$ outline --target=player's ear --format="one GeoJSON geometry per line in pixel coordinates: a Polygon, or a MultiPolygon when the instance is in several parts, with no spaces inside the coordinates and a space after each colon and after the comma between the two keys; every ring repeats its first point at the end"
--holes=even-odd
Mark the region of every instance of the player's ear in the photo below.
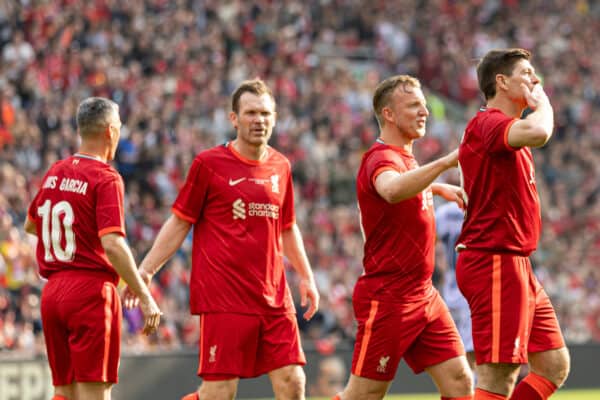
{"type": "Polygon", "coordinates": [[[497,87],[502,89],[505,90],[507,89],[506,76],[502,74],[497,74],[496,77],[496,83],[497,87]]]}
{"type": "Polygon", "coordinates": [[[236,113],[233,111],[231,111],[229,115],[229,119],[235,129],[239,128],[238,127],[238,118],[237,113],[236,113]]]}
{"type": "Polygon", "coordinates": [[[109,123],[106,128],[105,133],[107,139],[111,142],[114,140],[114,136],[118,133],[118,131],[113,125],[109,123]]]}
{"type": "Polygon", "coordinates": [[[393,113],[391,109],[388,107],[386,106],[382,108],[381,112],[381,116],[384,121],[393,121],[393,113]]]}

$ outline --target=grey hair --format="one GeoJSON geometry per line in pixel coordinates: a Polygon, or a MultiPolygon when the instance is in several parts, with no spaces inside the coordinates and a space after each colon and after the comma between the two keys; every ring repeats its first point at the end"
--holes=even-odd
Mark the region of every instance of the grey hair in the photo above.
{"type": "Polygon", "coordinates": [[[77,128],[81,136],[86,136],[98,133],[102,131],[108,126],[112,112],[118,112],[118,104],[106,98],[98,97],[90,97],[81,102],[78,107],[76,117],[77,128]]]}

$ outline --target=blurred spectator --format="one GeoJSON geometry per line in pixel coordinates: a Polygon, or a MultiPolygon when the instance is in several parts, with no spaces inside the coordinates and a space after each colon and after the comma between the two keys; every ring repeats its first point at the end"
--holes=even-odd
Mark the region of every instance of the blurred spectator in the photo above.
{"type": "Polygon", "coordinates": [[[343,360],[338,356],[327,356],[319,361],[317,373],[312,381],[311,379],[308,388],[308,395],[314,397],[331,397],[340,392],[344,389],[345,382],[347,375],[347,369],[343,360]]]}

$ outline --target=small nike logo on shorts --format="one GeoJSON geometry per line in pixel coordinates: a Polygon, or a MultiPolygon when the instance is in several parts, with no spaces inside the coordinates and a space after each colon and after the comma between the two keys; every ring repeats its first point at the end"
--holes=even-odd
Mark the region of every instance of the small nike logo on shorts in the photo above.
{"type": "Polygon", "coordinates": [[[229,184],[230,186],[234,186],[242,182],[247,179],[244,177],[240,178],[235,180],[229,179],[229,184]]]}

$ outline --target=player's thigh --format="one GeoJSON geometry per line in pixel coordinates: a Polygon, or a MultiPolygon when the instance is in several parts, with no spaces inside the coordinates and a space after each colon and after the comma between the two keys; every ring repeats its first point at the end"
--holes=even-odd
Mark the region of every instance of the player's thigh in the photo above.
{"type": "Polygon", "coordinates": [[[410,368],[416,373],[420,373],[427,368],[457,357],[465,354],[464,347],[454,322],[448,309],[437,291],[430,299],[429,304],[426,308],[424,327],[405,354],[405,359],[410,368]]]}
{"type": "Polygon", "coordinates": [[[535,308],[535,294],[529,280],[530,264],[528,258],[509,254],[496,254],[473,251],[464,251],[459,254],[457,265],[457,281],[460,289],[469,303],[472,321],[472,333],[477,363],[526,363],[528,341],[535,308]]]}
{"type": "Polygon", "coordinates": [[[212,377],[230,379],[236,377],[253,377],[258,349],[261,322],[259,316],[233,313],[207,313],[200,316],[199,360],[198,375],[212,380],[212,377]]]}
{"type": "Polygon", "coordinates": [[[110,399],[110,395],[112,387],[112,383],[90,382],[76,382],[75,385],[75,400],[103,400],[110,399]]]}
{"type": "Polygon", "coordinates": [[[72,310],[71,317],[69,338],[75,379],[76,382],[107,382],[116,383],[118,379],[118,370],[120,353],[122,310],[118,291],[112,283],[108,282],[94,283],[95,291],[83,298],[77,308],[72,310]]]}
{"type": "Polygon", "coordinates": [[[288,313],[279,315],[269,315],[261,316],[261,326],[258,346],[256,356],[256,362],[253,374],[255,376],[261,375],[280,368],[290,366],[301,366],[306,364],[306,358],[302,349],[299,330],[295,314],[288,313]]]}
{"type": "Polygon", "coordinates": [[[391,384],[392,380],[384,381],[371,379],[351,374],[347,385],[342,394],[342,400],[378,400],[383,398],[387,392],[391,384]]]}
{"type": "Polygon", "coordinates": [[[72,384],[55,386],[54,389],[54,394],[58,396],[62,396],[70,400],[75,400],[75,383],[70,383],[72,384]]]}
{"type": "Polygon", "coordinates": [[[417,338],[427,323],[426,315],[427,301],[407,304],[403,303],[392,303],[354,299],[353,304],[358,325],[352,363],[352,374],[361,377],[377,381],[391,381],[394,377],[401,359],[417,338]]]}
{"type": "Polygon", "coordinates": [[[287,400],[304,399],[304,391],[306,380],[304,371],[300,365],[288,365],[271,371],[270,370],[269,375],[275,396],[278,399],[287,400]]]}

